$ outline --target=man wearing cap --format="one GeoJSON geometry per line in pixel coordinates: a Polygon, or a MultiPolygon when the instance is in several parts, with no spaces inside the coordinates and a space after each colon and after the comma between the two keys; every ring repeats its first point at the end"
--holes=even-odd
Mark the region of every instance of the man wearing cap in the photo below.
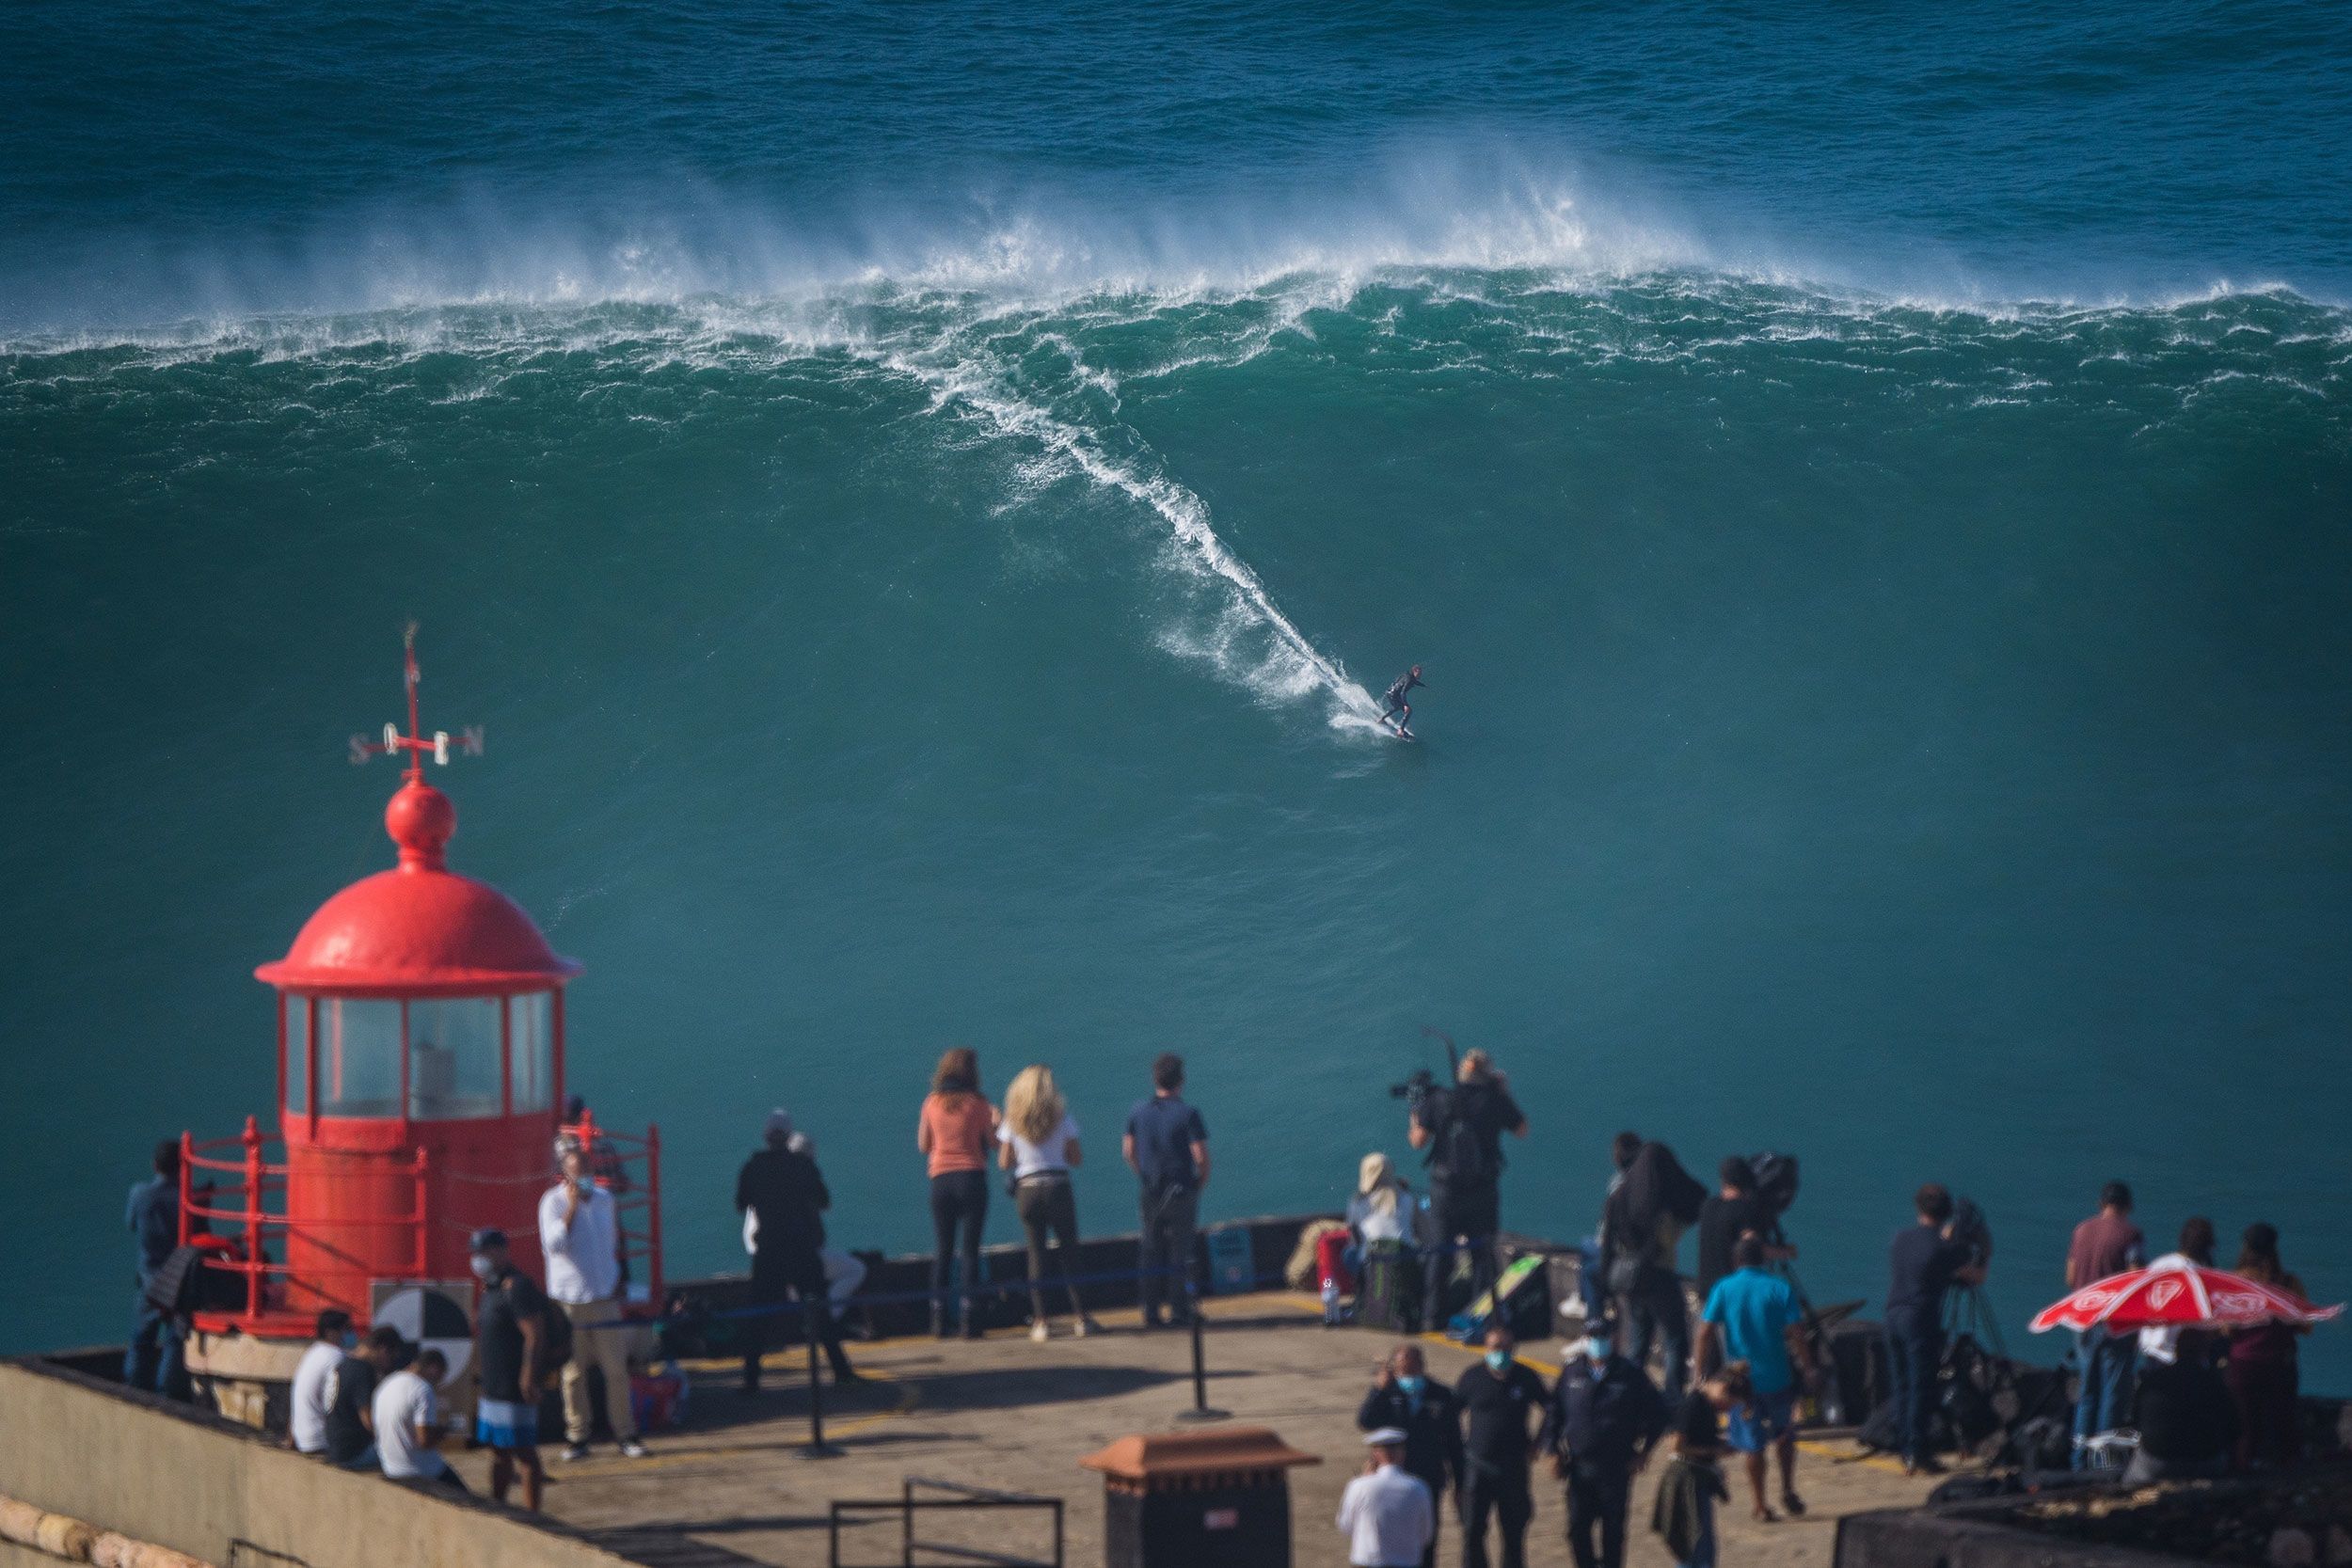
{"type": "Polygon", "coordinates": [[[1536,1443],[1552,1454],[1555,1476],[1566,1483],[1567,1537],[1576,1568],[1622,1568],[1632,1478],[1642,1470],[1668,1425],[1668,1411],[1659,1390],[1641,1368],[1616,1352],[1609,1323],[1588,1324],[1588,1334],[1560,1371],[1536,1443]]]}
{"type": "Polygon", "coordinates": [[[1408,1434],[1398,1427],[1385,1427],[1370,1433],[1363,1441],[1371,1452],[1364,1473],[1352,1480],[1344,1490],[1336,1524],[1350,1539],[1349,1561],[1353,1568],[1418,1568],[1435,1540],[1436,1519],[1434,1499],[1426,1483],[1402,1467],[1408,1434]]]}
{"type": "Polygon", "coordinates": [[[593,1418],[588,1377],[591,1367],[602,1373],[607,1418],[624,1456],[641,1458],[646,1451],[637,1438],[630,1391],[628,1329],[621,1323],[619,1225],[614,1198],[588,1174],[586,1150],[578,1137],[566,1132],[555,1141],[561,1180],[541,1197],[537,1222],[545,1259],[548,1294],[571,1323],[571,1353],[562,1370],[561,1384],[568,1444],[561,1456],[569,1462],[588,1458],[593,1418]]]}
{"type": "MultiPolygon", "coordinates": [[[[749,1156],[739,1175],[734,1206],[747,1216],[746,1240],[753,1249],[752,1301],[780,1307],[788,1296],[797,1299],[826,1352],[836,1386],[860,1381],[842,1346],[830,1305],[830,1291],[822,1253],[826,1235],[821,1213],[830,1207],[830,1196],[805,1139],[796,1142],[791,1117],[781,1108],[771,1111],[764,1131],[763,1147],[749,1156]]],[[[747,1320],[741,1386],[747,1393],[758,1391],[762,1353],[780,1313],[747,1320]]]]}
{"type": "Polygon", "coordinates": [[[518,1470],[523,1478],[524,1508],[535,1513],[540,1505],[545,1474],[537,1449],[537,1405],[541,1388],[541,1354],[548,1338],[546,1298],[532,1282],[514,1267],[505,1232],[486,1227],[471,1235],[471,1268],[482,1288],[476,1321],[479,1392],[476,1407],[476,1441],[493,1451],[490,1488],[493,1498],[503,1504],[518,1470]]]}
{"type": "MultiPolygon", "coordinates": [[[[1422,1347],[1407,1341],[1397,1346],[1382,1368],[1381,1380],[1368,1392],[1358,1412],[1358,1427],[1367,1433],[1391,1428],[1405,1433],[1404,1468],[1429,1487],[1434,1501],[1451,1491],[1458,1497],[1465,1468],[1460,1408],[1452,1389],[1428,1378],[1422,1347]]],[[[1420,1559],[1424,1568],[1434,1568],[1435,1538],[1420,1559]]]]}

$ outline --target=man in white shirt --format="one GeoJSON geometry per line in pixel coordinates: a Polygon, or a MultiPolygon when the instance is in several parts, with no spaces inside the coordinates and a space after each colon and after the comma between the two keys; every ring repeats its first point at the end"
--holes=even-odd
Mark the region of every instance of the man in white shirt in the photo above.
{"type": "Polygon", "coordinates": [[[327,1445],[326,1429],[332,1375],[346,1351],[357,1343],[348,1313],[339,1308],[326,1308],[316,1316],[313,1340],[299,1361],[292,1384],[290,1406],[290,1434],[293,1447],[300,1453],[324,1455],[327,1445]]]}
{"type": "Polygon", "coordinates": [[[1345,1489],[1337,1518],[1338,1528],[1351,1537],[1349,1560],[1353,1568],[1418,1568],[1436,1532],[1435,1502],[1425,1482],[1401,1467],[1408,1434],[1401,1429],[1388,1426],[1369,1433],[1363,1441],[1373,1451],[1366,1472],[1351,1481],[1345,1489]]]}
{"type": "Polygon", "coordinates": [[[572,1351],[560,1378],[568,1439],[564,1459],[585,1459],[593,1422],[587,1370],[598,1368],[604,1380],[606,1414],[623,1454],[635,1459],[646,1451],[637,1438],[631,1404],[627,1329],[621,1325],[619,1228],[614,1198],[589,1177],[585,1153],[578,1138],[566,1132],[555,1142],[562,1180],[541,1198],[538,1214],[548,1295],[572,1323],[572,1351]]]}
{"type": "Polygon", "coordinates": [[[392,1372],[379,1384],[372,1401],[372,1416],[382,1471],[387,1478],[406,1482],[436,1482],[463,1493],[467,1487],[437,1450],[443,1435],[437,1388],[446,1372],[444,1353],[429,1347],[421,1353],[412,1368],[392,1372]]]}

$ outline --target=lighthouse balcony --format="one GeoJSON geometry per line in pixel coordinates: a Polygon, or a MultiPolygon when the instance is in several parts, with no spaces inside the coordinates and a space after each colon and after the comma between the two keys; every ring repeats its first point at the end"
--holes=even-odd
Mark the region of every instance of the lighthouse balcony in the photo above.
{"type": "MultiPolygon", "coordinates": [[[[320,1309],[341,1307],[364,1328],[389,1293],[410,1285],[434,1285],[470,1304],[469,1235],[492,1225],[512,1233],[516,1263],[545,1283],[534,1225],[538,1200],[553,1181],[548,1152],[555,1118],[543,1114],[439,1124],[431,1142],[402,1143],[383,1135],[400,1123],[299,1118],[293,1140],[263,1134],[252,1117],[235,1137],[182,1140],[180,1242],[202,1255],[194,1325],[202,1334],[306,1339],[320,1309]]],[[[642,1136],[604,1128],[587,1115],[565,1128],[590,1150],[593,1178],[617,1201],[629,1307],[649,1312],[659,1307],[662,1288],[659,1131],[649,1127],[642,1136]]]]}

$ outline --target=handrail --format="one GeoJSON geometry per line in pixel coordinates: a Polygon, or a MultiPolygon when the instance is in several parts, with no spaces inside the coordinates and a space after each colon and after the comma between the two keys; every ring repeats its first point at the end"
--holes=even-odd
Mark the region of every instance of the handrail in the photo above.
{"type": "MultiPolygon", "coordinates": [[[[295,1168],[292,1162],[262,1159],[267,1145],[285,1145],[281,1134],[263,1134],[250,1116],[237,1135],[199,1141],[187,1132],[182,1133],[178,1215],[179,1243],[192,1245],[201,1234],[241,1247],[243,1257],[207,1251],[199,1265],[245,1279],[245,1318],[264,1314],[264,1281],[295,1278],[292,1254],[299,1244],[330,1257],[347,1256],[334,1239],[358,1231],[409,1230],[415,1238],[407,1266],[415,1279],[428,1277],[435,1235],[470,1230],[472,1222],[436,1212],[433,1178],[475,1188],[541,1190],[550,1179],[541,1172],[489,1177],[433,1169],[426,1148],[413,1149],[413,1201],[405,1214],[297,1219],[284,1212],[295,1168]],[[281,1243],[285,1259],[268,1257],[273,1243],[281,1243]]],[[[644,1136],[605,1129],[585,1117],[564,1131],[578,1132],[601,1158],[596,1180],[614,1195],[623,1260],[636,1267],[657,1307],[662,1298],[659,1128],[649,1127],[644,1136]],[[628,1165],[641,1163],[643,1180],[633,1179],[628,1165]]]]}

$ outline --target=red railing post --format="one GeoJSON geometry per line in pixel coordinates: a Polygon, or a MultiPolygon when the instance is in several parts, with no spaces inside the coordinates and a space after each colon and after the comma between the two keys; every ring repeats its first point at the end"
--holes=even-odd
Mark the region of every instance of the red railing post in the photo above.
{"type": "Polygon", "coordinates": [[[421,1279],[430,1277],[429,1269],[431,1223],[429,1167],[429,1151],[421,1145],[415,1151],[415,1198],[416,1236],[415,1277],[421,1279]]]}
{"type": "Polygon", "coordinates": [[[242,1136],[245,1152],[246,1307],[248,1319],[260,1315],[262,1279],[262,1139],[255,1117],[247,1116],[242,1136]]]}
{"type": "Polygon", "coordinates": [[[191,1132],[183,1130],[181,1141],[181,1154],[178,1177],[179,1199],[178,1227],[178,1244],[184,1247],[190,1243],[192,1232],[190,1207],[192,1199],[192,1168],[194,1162],[194,1145],[191,1132]]]}
{"type": "Polygon", "coordinates": [[[658,1125],[649,1124],[645,1141],[647,1197],[648,1271],[651,1288],[651,1302],[657,1314],[662,1310],[663,1295],[660,1164],[660,1140],[658,1125]]]}

